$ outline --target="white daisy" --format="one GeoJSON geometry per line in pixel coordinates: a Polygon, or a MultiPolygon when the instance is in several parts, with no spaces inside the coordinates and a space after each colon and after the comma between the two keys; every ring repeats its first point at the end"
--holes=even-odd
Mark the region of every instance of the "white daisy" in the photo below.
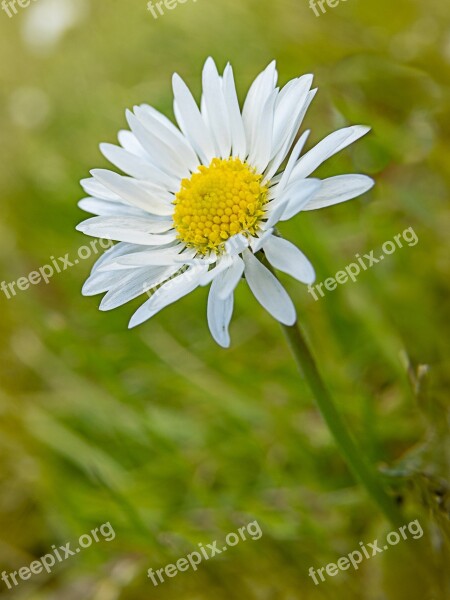
{"type": "Polygon", "coordinates": [[[149,297],[131,318],[130,327],[139,325],[167,306],[200,286],[211,284],[207,312],[208,323],[214,339],[225,348],[230,344],[228,329],[232,314],[234,289],[243,276],[256,298],[269,313],[283,324],[292,325],[296,319],[295,308],[289,296],[276,277],[258,258],[264,256],[274,269],[287,273],[305,284],[313,283],[315,276],[311,263],[299,249],[274,231],[277,223],[289,219],[301,211],[322,208],[354,198],[370,189],[374,181],[365,175],[351,174],[321,180],[309,177],[321,163],[368,132],[369,127],[353,126],[333,132],[304,155],[300,156],[309,132],[305,132],[292,148],[306,111],[317,90],[311,88],[313,75],[306,75],[288,82],[281,90],[277,85],[277,73],[274,61],[258,76],[250,88],[242,112],[239,105],[232,68],[229,64],[221,77],[212,58],[208,58],[203,69],[203,93],[200,110],[184,81],[176,73],[173,78],[174,111],[179,127],[149,105],[138,106],[126,114],[130,130],[118,133],[120,146],[101,144],[100,148],[105,157],[128,176],[105,170],[92,170],[92,178],[81,181],[88,196],[79,203],[80,207],[96,216],[81,223],[77,229],[88,235],[119,241],[98,260],[83,288],[85,296],[107,292],[100,305],[101,310],[113,309],[147,292],[149,297]],[[277,172],[290,153],[284,172],[277,172]]]}

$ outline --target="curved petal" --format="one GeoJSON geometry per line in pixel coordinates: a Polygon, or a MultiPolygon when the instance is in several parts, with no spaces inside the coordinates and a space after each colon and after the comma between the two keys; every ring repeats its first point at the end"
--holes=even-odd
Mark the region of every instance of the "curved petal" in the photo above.
{"type": "Polygon", "coordinates": [[[81,200],[78,203],[79,208],[89,213],[100,216],[131,216],[144,217],[148,214],[143,210],[125,205],[118,202],[105,200],[97,198],[88,197],[81,200]]]}
{"type": "Polygon", "coordinates": [[[200,280],[200,285],[203,286],[209,285],[218,275],[224,271],[231,265],[232,259],[231,257],[225,254],[216,262],[214,266],[203,275],[200,280]]]}
{"type": "Polygon", "coordinates": [[[147,180],[165,189],[172,191],[178,191],[180,184],[180,179],[171,177],[150,163],[150,161],[131,153],[121,147],[112,144],[102,143],[100,149],[103,155],[115,166],[128,175],[140,180],[147,180]]]}
{"type": "Polygon", "coordinates": [[[90,196],[104,200],[115,202],[123,203],[123,201],[119,195],[110,190],[105,186],[101,183],[92,177],[81,180],[80,183],[85,192],[90,196]]]}
{"type": "Polygon", "coordinates": [[[214,279],[208,296],[207,313],[207,318],[210,331],[212,336],[219,345],[227,349],[230,345],[229,326],[233,312],[234,300],[233,293],[225,298],[221,298],[219,294],[220,286],[218,279],[214,279]]]}
{"type": "Polygon", "coordinates": [[[215,156],[215,149],[212,137],[203,119],[199,109],[189,89],[182,79],[176,74],[173,75],[173,89],[175,100],[174,109],[177,120],[181,129],[204,164],[208,164],[215,156]]]}
{"type": "Polygon", "coordinates": [[[130,274],[122,275],[122,281],[117,282],[115,286],[111,287],[100,303],[99,309],[103,311],[108,311],[118,307],[140,296],[158,285],[172,275],[178,270],[179,266],[155,266],[148,268],[141,268],[133,270],[130,274]]]}
{"type": "Polygon", "coordinates": [[[274,134],[273,141],[272,158],[276,155],[291,137],[292,133],[296,134],[299,128],[297,120],[307,100],[313,79],[313,74],[307,74],[286,84],[280,92],[277,101],[274,118],[274,134]]]}
{"type": "Polygon", "coordinates": [[[142,245],[157,246],[177,240],[177,233],[173,230],[168,231],[172,226],[170,222],[159,221],[152,221],[146,218],[121,216],[112,216],[110,217],[95,217],[88,219],[77,225],[76,229],[90,236],[142,245]]]}
{"type": "Polygon", "coordinates": [[[131,319],[129,325],[130,328],[137,326],[150,318],[167,306],[175,302],[189,293],[198,287],[200,279],[207,269],[208,265],[196,265],[163,284],[134,314],[131,319]]]}
{"type": "Polygon", "coordinates": [[[172,134],[176,136],[185,143],[189,143],[188,142],[182,133],[174,123],[167,117],[162,113],[150,105],[146,104],[142,104],[138,107],[149,115],[156,119],[168,129],[172,134]]]}
{"type": "Polygon", "coordinates": [[[231,132],[227,108],[222,87],[222,82],[213,59],[210,56],[205,63],[202,76],[203,86],[203,95],[204,103],[208,117],[208,123],[213,137],[215,141],[219,156],[225,159],[229,157],[231,153],[231,132]]]}
{"type": "Polygon", "coordinates": [[[293,170],[298,158],[300,155],[303,149],[310,132],[310,130],[306,130],[301,136],[292,151],[285,169],[278,184],[275,188],[277,195],[281,195],[288,185],[293,170]]]}
{"type": "Polygon", "coordinates": [[[264,182],[270,181],[277,172],[288,154],[303,120],[309,106],[317,93],[317,88],[307,93],[306,98],[296,116],[293,120],[290,137],[289,135],[281,148],[274,156],[269,164],[265,174],[264,182]]]}
{"type": "Polygon", "coordinates": [[[231,237],[225,242],[225,246],[226,252],[229,256],[234,256],[241,253],[243,250],[249,246],[250,242],[249,238],[242,234],[243,233],[238,233],[231,237]]]}
{"type": "Polygon", "coordinates": [[[314,210],[334,205],[354,198],[363,194],[372,188],[375,183],[370,177],[364,175],[354,174],[348,174],[333,177],[323,180],[321,189],[314,196],[303,208],[304,211],[314,210]]]}
{"type": "Polygon", "coordinates": [[[224,300],[229,296],[233,294],[236,287],[241,279],[244,272],[245,266],[244,262],[239,256],[235,256],[232,260],[230,266],[216,277],[213,282],[217,289],[217,293],[218,297],[224,300]]]}
{"type": "Polygon", "coordinates": [[[230,121],[231,136],[232,142],[232,154],[244,161],[247,156],[247,146],[245,132],[240,108],[232,68],[228,63],[224,71],[223,80],[223,91],[230,121]]]}
{"type": "Polygon", "coordinates": [[[326,160],[335,154],[360,138],[369,132],[371,128],[364,126],[353,126],[341,129],[334,132],[325,138],[302,157],[299,160],[293,172],[293,178],[298,179],[307,177],[314,171],[326,160]]]}
{"type": "Polygon", "coordinates": [[[287,197],[288,201],[287,204],[284,204],[284,209],[279,220],[284,221],[288,220],[302,210],[304,210],[309,201],[318,193],[322,186],[322,181],[318,179],[305,179],[291,185],[285,192],[280,202],[283,202],[287,197]]]}
{"type": "Polygon", "coordinates": [[[273,227],[269,227],[266,231],[263,227],[262,232],[258,232],[251,242],[250,247],[254,254],[255,254],[264,246],[265,240],[269,238],[273,231],[273,227]]]}
{"type": "Polygon", "coordinates": [[[171,216],[173,212],[172,196],[168,191],[143,181],[138,181],[132,178],[123,176],[111,171],[102,169],[95,169],[90,172],[96,180],[119,197],[125,203],[131,206],[142,209],[148,213],[160,216],[171,216]]]}
{"type": "Polygon", "coordinates": [[[113,274],[112,277],[110,273],[94,271],[92,273],[85,282],[82,289],[82,295],[87,296],[94,296],[101,293],[107,292],[110,288],[118,282],[123,280],[123,274],[119,273],[113,274]]]}
{"type": "Polygon", "coordinates": [[[194,255],[196,251],[192,250],[181,253],[183,246],[181,243],[176,246],[165,247],[161,248],[157,247],[141,252],[124,255],[119,257],[115,261],[109,262],[106,266],[98,268],[101,270],[122,270],[133,269],[141,267],[164,266],[175,266],[179,269],[185,264],[184,260],[194,255]]]}
{"type": "Polygon", "coordinates": [[[313,267],[310,262],[302,252],[292,243],[280,237],[272,236],[264,243],[263,249],[267,259],[273,267],[292,276],[301,282],[309,285],[313,283],[315,279],[315,272],[313,267]]]}
{"type": "Polygon", "coordinates": [[[247,249],[243,254],[245,265],[245,276],[251,290],[258,301],[273,317],[282,323],[290,326],[294,324],[296,320],[296,312],[292,301],[286,291],[276,277],[247,249]]]}
{"type": "Polygon", "coordinates": [[[186,138],[173,126],[168,126],[169,120],[162,120],[162,115],[158,115],[156,111],[150,107],[145,105],[141,106],[136,106],[134,110],[136,116],[139,120],[149,132],[156,136],[170,148],[170,152],[175,159],[183,163],[191,171],[195,171],[199,165],[199,159],[186,138]]]}
{"type": "Polygon", "coordinates": [[[162,267],[147,268],[135,269],[126,273],[118,271],[104,271],[99,268],[94,270],[83,286],[82,293],[86,296],[91,296],[108,291],[113,292],[123,290],[126,295],[129,286],[133,286],[137,291],[135,298],[157,283],[159,274],[158,270],[162,267]],[[139,281],[139,287],[134,286],[136,281],[139,281]]]}
{"type": "Polygon", "coordinates": [[[280,220],[287,206],[289,199],[290,198],[286,197],[275,200],[269,204],[266,208],[266,213],[267,221],[261,224],[261,229],[266,232],[274,227],[280,220]]]}
{"type": "MultiPolygon", "coordinates": [[[[189,165],[179,158],[167,139],[161,139],[154,130],[151,130],[134,114],[127,109],[126,115],[129,126],[136,138],[144,148],[149,156],[152,163],[158,168],[170,176],[182,179],[189,176],[189,165]]],[[[158,127],[163,127],[160,123],[158,127]]]]}
{"type": "Polygon", "coordinates": [[[247,95],[243,108],[242,115],[246,136],[248,148],[255,148],[258,131],[258,128],[261,122],[261,116],[268,98],[271,96],[275,89],[277,79],[276,64],[273,60],[264,71],[258,75],[251,86],[247,95]]]}
{"type": "Polygon", "coordinates": [[[255,121],[256,132],[255,130],[252,141],[249,145],[249,152],[248,163],[253,166],[259,172],[264,172],[270,160],[272,153],[273,127],[274,117],[274,109],[278,91],[274,90],[267,99],[260,113],[259,123],[255,121]]]}
{"type": "Polygon", "coordinates": [[[131,254],[140,252],[144,252],[147,250],[145,246],[123,242],[119,242],[113,246],[106,251],[102,255],[94,264],[92,268],[92,274],[100,270],[100,268],[112,263],[119,257],[127,254],[131,254]]]}
{"type": "Polygon", "coordinates": [[[139,157],[143,158],[148,161],[149,160],[149,156],[131,131],[127,130],[120,130],[118,134],[118,140],[123,149],[130,153],[139,157]]]}

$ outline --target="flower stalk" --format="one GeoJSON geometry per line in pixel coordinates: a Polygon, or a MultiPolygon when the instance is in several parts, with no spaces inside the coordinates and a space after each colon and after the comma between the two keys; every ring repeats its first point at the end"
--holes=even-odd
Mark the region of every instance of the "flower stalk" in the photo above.
{"type": "Polygon", "coordinates": [[[298,365],[313,393],[320,411],[342,455],[355,478],[361,483],[379,508],[393,525],[399,526],[402,522],[401,514],[394,501],[385,491],[375,470],[363,456],[360,449],[355,442],[348,429],[320,375],[315,361],[298,322],[291,326],[282,325],[288,341],[298,365]]]}

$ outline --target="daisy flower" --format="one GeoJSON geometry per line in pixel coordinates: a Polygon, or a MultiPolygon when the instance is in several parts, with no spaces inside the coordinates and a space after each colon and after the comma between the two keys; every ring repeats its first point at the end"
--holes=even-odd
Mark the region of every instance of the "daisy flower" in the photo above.
{"type": "Polygon", "coordinates": [[[105,157],[126,175],[96,168],[82,184],[88,196],[78,206],[95,216],[84,221],[76,228],[86,234],[119,242],[98,260],[83,288],[84,296],[107,292],[100,305],[101,310],[113,309],[145,293],[149,296],[131,318],[130,327],[137,326],[200,286],[211,284],[206,315],[212,336],[224,348],[231,344],[228,330],[233,311],[234,289],[243,277],[261,305],[276,319],[286,325],[293,325],[297,319],[293,302],[273,272],[260,260],[306,284],[312,284],[316,276],[311,263],[297,247],[280,236],[274,227],[302,211],[318,209],[351,199],[371,189],[374,181],[365,175],[349,174],[321,180],[309,177],[320,164],[368,132],[370,128],[363,126],[346,127],[331,134],[301,156],[309,131],[305,132],[295,141],[306,112],[317,90],[311,89],[313,76],[308,74],[290,81],[282,88],[277,87],[276,65],[273,61],[252,83],[241,112],[232,67],[227,65],[221,77],[213,60],[209,57],[203,69],[203,91],[200,108],[183,80],[176,73],[173,78],[174,112],[178,127],[150,105],[139,105],[126,115],[130,130],[119,132],[119,145],[101,144],[100,148],[105,157]],[[279,168],[287,160],[285,168],[281,173],[279,168]]]}

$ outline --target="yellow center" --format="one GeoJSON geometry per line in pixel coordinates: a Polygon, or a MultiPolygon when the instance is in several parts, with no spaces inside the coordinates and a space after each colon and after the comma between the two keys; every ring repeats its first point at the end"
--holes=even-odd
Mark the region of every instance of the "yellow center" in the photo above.
{"type": "Polygon", "coordinates": [[[174,203],[175,207],[173,219],[180,240],[204,254],[210,251],[218,252],[221,245],[233,235],[247,232],[253,236],[258,228],[258,223],[264,212],[263,207],[267,200],[268,187],[262,185],[262,175],[257,174],[255,170],[238,158],[222,159],[214,158],[209,166],[200,166],[198,171],[189,179],[182,180],[181,189],[176,195],[174,203]]]}

